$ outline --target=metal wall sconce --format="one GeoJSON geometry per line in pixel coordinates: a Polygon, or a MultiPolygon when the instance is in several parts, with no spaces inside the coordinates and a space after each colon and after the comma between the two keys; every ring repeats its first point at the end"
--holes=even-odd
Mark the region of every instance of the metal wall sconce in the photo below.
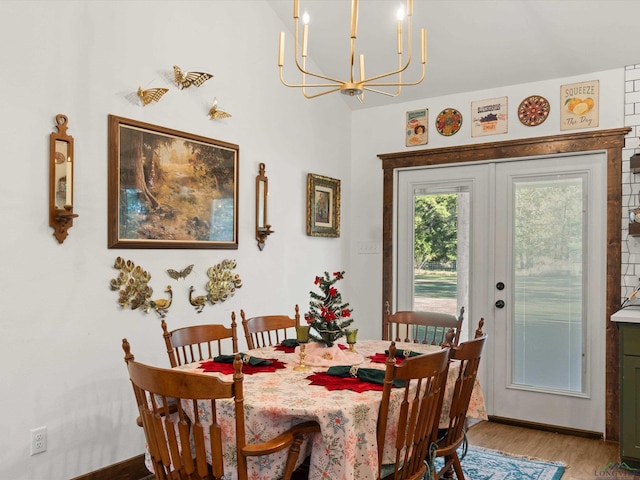
{"type": "Polygon", "coordinates": [[[262,251],[267,238],[271,233],[275,233],[271,229],[271,225],[267,224],[267,210],[268,188],[268,179],[265,175],[265,163],[259,163],[259,173],[256,178],[256,239],[259,250],[262,251]]]}
{"type": "Polygon", "coordinates": [[[73,211],[73,168],[74,162],[73,137],[66,134],[68,119],[66,115],[58,114],[56,118],[58,133],[52,132],[50,136],[50,179],[49,224],[54,230],[54,235],[59,243],[63,243],[68,234],[67,230],[73,226],[73,218],[78,217],[73,211]]]}

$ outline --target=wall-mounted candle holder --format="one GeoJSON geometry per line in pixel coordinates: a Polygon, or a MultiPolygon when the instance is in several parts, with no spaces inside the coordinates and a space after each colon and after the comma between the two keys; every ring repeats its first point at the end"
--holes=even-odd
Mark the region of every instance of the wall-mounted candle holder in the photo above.
{"type": "Polygon", "coordinates": [[[259,173],[256,178],[256,238],[259,250],[262,251],[266,240],[269,235],[274,232],[271,227],[267,222],[267,210],[268,188],[268,179],[265,175],[265,163],[259,163],[259,173]]]}
{"type": "Polygon", "coordinates": [[[73,226],[73,219],[79,216],[73,212],[73,168],[74,162],[73,137],[66,134],[68,119],[66,115],[58,114],[56,120],[58,132],[51,132],[50,137],[50,193],[49,224],[54,230],[54,235],[59,243],[63,243],[68,234],[68,229],[73,226]]]}

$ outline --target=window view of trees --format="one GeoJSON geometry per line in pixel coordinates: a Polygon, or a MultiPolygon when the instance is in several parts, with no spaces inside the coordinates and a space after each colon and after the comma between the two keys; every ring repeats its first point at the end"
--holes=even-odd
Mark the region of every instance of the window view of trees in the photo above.
{"type": "Polygon", "coordinates": [[[537,272],[530,273],[542,273],[542,268],[555,269],[559,264],[566,265],[573,263],[581,267],[582,261],[582,239],[583,217],[582,188],[580,179],[570,179],[561,182],[557,180],[547,186],[544,182],[529,182],[518,186],[515,191],[515,260],[517,269],[521,271],[535,268],[537,272]]]}
{"type": "Polygon", "coordinates": [[[513,352],[512,381],[517,384],[581,392],[583,388],[583,335],[584,307],[583,257],[584,239],[583,233],[585,205],[581,178],[555,178],[549,179],[523,181],[514,184],[513,270],[513,352]]]}
{"type": "Polygon", "coordinates": [[[413,309],[434,311],[456,315],[457,310],[457,261],[458,239],[458,194],[428,194],[415,197],[414,202],[414,301],[413,309]]]}
{"type": "Polygon", "coordinates": [[[457,194],[422,195],[415,198],[414,253],[414,264],[417,270],[423,270],[431,262],[447,266],[455,265],[457,254],[457,230],[458,226],[457,217],[457,194]]]}

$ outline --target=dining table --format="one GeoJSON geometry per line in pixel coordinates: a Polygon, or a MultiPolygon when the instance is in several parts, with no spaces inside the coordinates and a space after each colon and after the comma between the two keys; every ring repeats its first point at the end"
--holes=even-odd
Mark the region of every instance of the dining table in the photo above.
{"type": "MultiPolygon", "coordinates": [[[[313,343],[305,344],[304,359],[306,370],[301,369],[300,346],[293,346],[294,341],[288,339],[279,345],[244,351],[243,384],[247,443],[254,443],[270,439],[294,425],[309,420],[315,420],[320,424],[321,432],[306,439],[302,446],[300,460],[309,456],[309,480],[374,480],[378,478],[377,423],[382,394],[382,385],[359,380],[353,375],[343,379],[327,376],[330,366],[341,366],[380,370],[382,376],[390,342],[381,340],[360,340],[352,346],[339,342],[329,348],[313,343]],[[258,365],[262,359],[268,359],[268,365],[258,365]]],[[[236,480],[235,424],[233,402],[224,400],[217,403],[217,421],[221,425],[224,450],[225,480],[236,480]]],[[[249,480],[270,480],[281,478],[287,452],[279,452],[272,455],[248,459],[249,480]]],[[[232,364],[225,361],[210,360],[183,365],[174,368],[208,375],[216,375],[226,380],[232,381],[232,364]]],[[[476,419],[488,419],[480,383],[476,381],[467,416],[476,419]]],[[[396,424],[390,420],[385,439],[382,463],[392,463],[396,424]]],[[[430,345],[396,342],[398,350],[410,355],[434,352],[442,347],[430,345]]],[[[456,361],[451,361],[446,392],[452,392],[457,372],[456,361]]],[[[440,423],[445,428],[448,424],[449,398],[445,392],[440,423]]],[[[210,403],[198,402],[199,417],[207,421],[211,418],[210,403]]],[[[401,398],[399,389],[396,396],[392,390],[389,415],[397,414],[401,398]]]]}

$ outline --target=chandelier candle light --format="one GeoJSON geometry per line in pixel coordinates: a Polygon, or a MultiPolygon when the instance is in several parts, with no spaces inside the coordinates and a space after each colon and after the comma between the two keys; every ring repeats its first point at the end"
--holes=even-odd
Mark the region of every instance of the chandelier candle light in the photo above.
{"type": "Polygon", "coordinates": [[[279,42],[278,67],[281,81],[285,86],[302,88],[303,95],[307,98],[313,98],[337,91],[350,96],[357,96],[360,101],[364,102],[364,91],[369,91],[380,94],[394,97],[400,94],[402,86],[412,86],[421,83],[425,77],[426,67],[426,30],[421,28],[421,52],[422,74],[418,80],[413,82],[402,82],[402,73],[410,66],[412,54],[412,28],[413,0],[407,0],[406,13],[407,23],[407,58],[403,63],[403,24],[405,12],[402,8],[398,11],[397,38],[398,69],[392,71],[367,78],[365,74],[365,68],[364,55],[359,54],[359,81],[354,78],[355,45],[357,34],[358,12],[358,0],[351,0],[350,35],[350,74],[348,80],[341,80],[320,74],[311,72],[306,69],[306,63],[308,51],[309,28],[309,16],[305,13],[303,17],[302,41],[300,50],[299,31],[299,0],[294,0],[293,4],[294,32],[294,53],[296,66],[302,75],[302,84],[291,84],[286,82],[283,75],[284,57],[285,33],[280,31],[279,42]],[[307,83],[306,79],[306,75],[328,81],[324,83],[307,83]],[[325,88],[323,92],[307,94],[307,88],[325,88]],[[394,93],[380,90],[376,87],[397,87],[394,93]],[[396,81],[385,81],[381,79],[397,75],[396,81]]]}

